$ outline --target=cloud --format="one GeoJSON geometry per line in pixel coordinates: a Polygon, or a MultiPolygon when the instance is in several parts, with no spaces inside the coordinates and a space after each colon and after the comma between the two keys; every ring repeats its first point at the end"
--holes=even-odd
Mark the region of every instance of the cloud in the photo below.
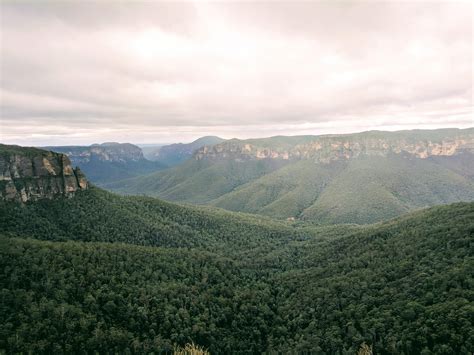
{"type": "Polygon", "coordinates": [[[205,134],[246,137],[268,134],[310,134],[346,132],[375,128],[388,129],[418,127],[473,126],[472,75],[472,5],[467,2],[293,2],[189,3],[147,2],[125,3],[95,2],[1,2],[1,141],[36,144],[89,143],[108,140],[127,140],[137,142],[151,142],[189,140],[205,134]]]}

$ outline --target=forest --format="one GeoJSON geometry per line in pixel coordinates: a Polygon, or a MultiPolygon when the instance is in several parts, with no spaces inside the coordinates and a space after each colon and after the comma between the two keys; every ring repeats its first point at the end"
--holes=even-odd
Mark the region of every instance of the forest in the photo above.
{"type": "Polygon", "coordinates": [[[325,354],[355,354],[362,344],[370,344],[375,354],[468,354],[474,347],[473,319],[474,315],[474,258],[473,253],[474,203],[460,203],[417,211],[387,222],[364,226],[350,225],[322,226],[298,222],[276,221],[267,218],[209,208],[174,204],[147,197],[121,197],[94,187],[68,199],[44,200],[32,203],[0,202],[0,286],[0,349],[7,353],[29,352],[34,353],[108,352],[125,353],[171,353],[176,346],[194,343],[213,353],[311,352],[325,354]]]}
{"type": "Polygon", "coordinates": [[[0,0],[0,355],[125,354],[182,355],[474,355],[474,208],[473,1],[423,0],[284,0],[179,0],[0,0]]]}

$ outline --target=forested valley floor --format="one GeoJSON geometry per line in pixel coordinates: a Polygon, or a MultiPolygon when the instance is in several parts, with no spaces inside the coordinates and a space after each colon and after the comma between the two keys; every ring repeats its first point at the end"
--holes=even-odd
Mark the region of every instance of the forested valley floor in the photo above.
{"type": "Polygon", "coordinates": [[[372,345],[375,354],[467,354],[474,349],[474,281],[473,235],[474,231],[474,203],[460,203],[418,211],[390,221],[367,226],[347,225],[324,226],[283,221],[203,207],[182,206],[147,197],[121,197],[92,187],[72,198],[28,203],[0,202],[0,309],[0,349],[8,353],[69,353],[73,352],[164,353],[193,342],[215,353],[309,352],[325,354],[355,354],[363,342],[372,345]]]}

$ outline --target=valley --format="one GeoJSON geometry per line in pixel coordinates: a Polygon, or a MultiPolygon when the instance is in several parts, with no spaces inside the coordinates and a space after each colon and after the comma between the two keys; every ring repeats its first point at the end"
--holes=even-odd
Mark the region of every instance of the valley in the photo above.
{"type": "MultiPolygon", "coordinates": [[[[459,203],[416,211],[388,221],[364,226],[343,224],[317,225],[300,221],[277,220],[264,216],[234,212],[207,206],[179,205],[151,197],[120,196],[87,184],[72,194],[60,191],[53,196],[43,189],[36,189],[38,196],[24,200],[2,193],[0,200],[0,282],[2,289],[0,320],[0,348],[8,352],[50,353],[55,352],[172,352],[175,346],[194,342],[214,353],[307,352],[328,353],[355,353],[364,342],[381,354],[410,353],[465,354],[474,346],[472,335],[473,267],[474,203],[459,203]]],[[[67,157],[43,151],[1,145],[3,160],[9,162],[8,172],[12,171],[12,162],[52,155],[66,161],[67,157]]],[[[47,175],[3,174],[3,179],[28,192],[60,173],[49,169],[47,175]],[[25,185],[33,179],[36,185],[25,185]]]]}
{"type": "Polygon", "coordinates": [[[234,1],[0,0],[0,355],[138,354],[161,355],[474,355],[474,184],[473,7],[470,1],[234,1]]]}
{"type": "Polygon", "coordinates": [[[174,167],[151,174],[123,180],[104,185],[106,189],[124,194],[142,194],[159,197],[170,201],[209,205],[236,211],[260,214],[283,219],[292,218],[327,224],[340,223],[366,224],[388,219],[419,208],[461,201],[474,201],[474,129],[444,129],[389,132],[372,131],[349,135],[277,137],[247,140],[232,139],[196,150],[192,158],[174,167]]]}

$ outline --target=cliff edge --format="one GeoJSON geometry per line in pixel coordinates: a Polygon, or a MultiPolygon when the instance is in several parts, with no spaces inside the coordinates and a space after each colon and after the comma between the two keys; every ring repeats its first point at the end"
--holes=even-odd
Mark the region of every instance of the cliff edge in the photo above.
{"type": "Polygon", "coordinates": [[[0,199],[23,202],[32,201],[43,199],[52,199],[58,197],[72,197],[77,191],[87,189],[88,187],[88,182],[85,176],[79,168],[73,169],[70,159],[66,155],[43,150],[35,148],[28,148],[17,146],[0,144],[0,199]]]}

